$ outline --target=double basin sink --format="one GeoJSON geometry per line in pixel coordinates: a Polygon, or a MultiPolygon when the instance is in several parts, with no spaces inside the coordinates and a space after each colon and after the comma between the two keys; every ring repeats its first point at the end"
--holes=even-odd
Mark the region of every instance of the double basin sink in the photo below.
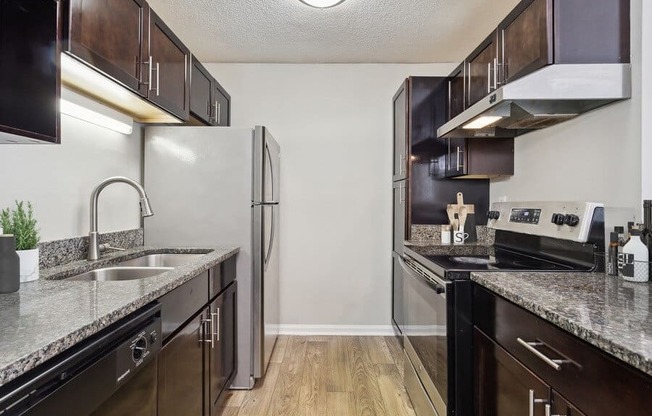
{"type": "Polygon", "coordinates": [[[70,281],[119,281],[136,280],[155,276],[161,274],[190,262],[206,254],[150,254],[117,263],[114,265],[89,271],[66,279],[70,281]]]}

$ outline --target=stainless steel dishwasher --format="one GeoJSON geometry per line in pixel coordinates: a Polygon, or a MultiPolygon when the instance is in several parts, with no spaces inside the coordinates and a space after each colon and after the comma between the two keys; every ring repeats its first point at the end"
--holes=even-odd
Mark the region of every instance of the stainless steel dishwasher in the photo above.
{"type": "Polygon", "coordinates": [[[0,389],[0,416],[65,416],[110,415],[157,416],[156,394],[157,390],[157,356],[161,346],[161,329],[160,304],[150,304],[60,355],[18,378],[0,389]]]}

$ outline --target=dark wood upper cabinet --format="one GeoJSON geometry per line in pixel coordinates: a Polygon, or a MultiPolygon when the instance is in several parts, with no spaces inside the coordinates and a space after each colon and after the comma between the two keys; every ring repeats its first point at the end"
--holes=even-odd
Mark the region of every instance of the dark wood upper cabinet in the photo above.
{"type": "Polygon", "coordinates": [[[393,125],[394,129],[393,136],[393,152],[394,156],[393,167],[393,181],[407,179],[408,130],[408,116],[409,82],[407,79],[401,86],[393,98],[393,125]]]}
{"type": "Polygon", "coordinates": [[[148,33],[149,27],[149,5],[143,0],[70,0],[68,18],[68,36],[66,48],[70,53],[93,67],[118,81],[146,98],[148,93],[147,82],[149,59],[148,33]]]}
{"type": "Polygon", "coordinates": [[[212,77],[201,63],[193,56],[192,61],[191,86],[190,93],[190,112],[192,116],[196,118],[201,122],[208,125],[212,123],[212,101],[211,97],[212,93],[212,77]]]}
{"type": "Polygon", "coordinates": [[[149,28],[151,61],[148,69],[152,72],[148,96],[150,100],[164,108],[183,120],[189,120],[189,98],[190,76],[189,68],[190,56],[190,51],[158,16],[150,9],[149,28]]]}
{"type": "Polygon", "coordinates": [[[212,91],[213,95],[213,108],[214,124],[218,126],[230,126],[230,114],[231,100],[230,96],[218,82],[213,79],[214,83],[212,91]]]}
{"type": "Polygon", "coordinates": [[[553,63],[553,0],[527,0],[520,3],[518,7],[501,23],[498,29],[499,43],[501,48],[498,69],[498,76],[504,82],[509,82],[521,76],[553,63]]]}
{"type": "Polygon", "coordinates": [[[497,74],[498,60],[497,62],[498,52],[496,37],[496,33],[492,33],[466,60],[467,64],[468,91],[467,100],[467,107],[471,106],[496,89],[498,83],[497,74]]]}
{"type": "Polygon", "coordinates": [[[0,136],[0,143],[24,143],[29,142],[60,143],[60,118],[59,114],[60,80],[61,10],[61,2],[50,0],[1,0],[0,8],[0,132],[7,132],[15,136],[0,136]]]}
{"type": "Polygon", "coordinates": [[[194,55],[192,58],[192,70],[190,96],[190,111],[192,118],[200,124],[218,126],[230,126],[230,96],[194,55]]]}
{"type": "Polygon", "coordinates": [[[448,108],[447,121],[458,115],[466,109],[466,99],[465,94],[467,89],[466,84],[466,65],[463,63],[452,72],[448,79],[448,108]]]}
{"type": "Polygon", "coordinates": [[[455,178],[464,177],[468,179],[484,179],[510,176],[514,175],[514,138],[449,138],[448,143],[448,153],[445,177],[455,178]]]}

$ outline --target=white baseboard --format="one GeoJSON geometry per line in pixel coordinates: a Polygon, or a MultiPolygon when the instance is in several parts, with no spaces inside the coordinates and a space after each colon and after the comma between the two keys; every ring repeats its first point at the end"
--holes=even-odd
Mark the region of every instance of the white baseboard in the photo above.
{"type": "Polygon", "coordinates": [[[290,324],[279,325],[279,334],[284,335],[315,336],[331,335],[340,336],[389,336],[394,335],[394,331],[392,325],[312,325],[290,324]]]}

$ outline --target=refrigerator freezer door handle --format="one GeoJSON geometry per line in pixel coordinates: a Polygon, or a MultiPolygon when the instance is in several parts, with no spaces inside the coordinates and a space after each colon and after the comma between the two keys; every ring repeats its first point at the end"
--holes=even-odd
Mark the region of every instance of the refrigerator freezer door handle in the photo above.
{"type": "Polygon", "coordinates": [[[266,141],[265,146],[265,150],[268,160],[269,165],[270,179],[272,195],[272,201],[277,201],[276,195],[276,191],[274,185],[274,168],[272,164],[272,159],[271,154],[268,143],[266,141]]]}
{"type": "Polygon", "coordinates": [[[264,266],[266,271],[267,267],[267,266],[270,259],[274,244],[275,238],[275,227],[276,229],[275,216],[274,211],[275,207],[272,207],[271,231],[270,236],[270,241],[267,252],[265,257],[264,266]]]}

